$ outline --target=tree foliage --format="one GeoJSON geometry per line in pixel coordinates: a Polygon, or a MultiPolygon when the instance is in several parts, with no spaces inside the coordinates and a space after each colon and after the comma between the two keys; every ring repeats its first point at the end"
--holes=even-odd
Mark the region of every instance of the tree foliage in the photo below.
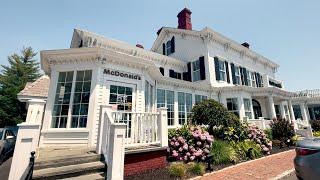
{"type": "Polygon", "coordinates": [[[237,117],[232,113],[228,112],[228,110],[220,103],[212,99],[207,99],[209,100],[203,100],[202,102],[198,103],[193,107],[192,112],[192,119],[193,123],[197,124],[202,125],[202,124],[211,126],[211,127],[215,126],[234,127],[239,126],[240,124],[239,118],[237,117]]]}
{"type": "Polygon", "coordinates": [[[10,125],[14,125],[21,122],[25,119],[26,115],[26,108],[25,103],[21,103],[17,98],[17,94],[24,88],[27,82],[32,82],[36,80],[40,76],[39,69],[39,64],[35,57],[37,54],[30,46],[21,50],[20,54],[15,53],[9,56],[8,57],[8,65],[1,65],[2,69],[0,73],[0,127],[10,125]]]}

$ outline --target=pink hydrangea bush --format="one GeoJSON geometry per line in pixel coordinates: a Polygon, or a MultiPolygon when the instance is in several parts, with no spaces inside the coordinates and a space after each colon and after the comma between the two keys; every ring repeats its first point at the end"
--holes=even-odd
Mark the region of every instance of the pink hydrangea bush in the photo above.
{"type": "Polygon", "coordinates": [[[264,131],[255,126],[251,125],[248,130],[248,138],[253,141],[261,147],[263,153],[266,154],[270,154],[272,149],[272,142],[271,140],[267,138],[267,136],[264,131]]]}
{"type": "Polygon", "coordinates": [[[183,161],[187,162],[192,161],[205,161],[210,151],[213,140],[214,142],[213,136],[209,135],[209,133],[202,128],[198,126],[183,126],[183,127],[173,130],[172,129],[169,133],[169,146],[167,150],[169,159],[175,161],[183,161]]]}

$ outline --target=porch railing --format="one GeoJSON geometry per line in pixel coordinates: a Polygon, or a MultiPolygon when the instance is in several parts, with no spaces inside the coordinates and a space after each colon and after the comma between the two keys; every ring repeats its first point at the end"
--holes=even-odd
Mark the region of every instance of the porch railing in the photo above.
{"type": "Polygon", "coordinates": [[[116,112],[112,112],[112,116],[114,120],[115,123],[122,123],[126,124],[126,136],[125,141],[126,147],[136,146],[140,146],[154,144],[158,144],[160,143],[159,134],[159,122],[157,121],[161,121],[161,118],[159,118],[160,113],[152,113],[147,112],[143,113],[131,112],[118,111],[116,112]]]}
{"type": "Polygon", "coordinates": [[[270,128],[270,123],[273,121],[271,120],[266,119],[263,117],[258,118],[260,119],[251,119],[246,122],[248,122],[255,125],[256,126],[261,129],[266,129],[270,128]]]}

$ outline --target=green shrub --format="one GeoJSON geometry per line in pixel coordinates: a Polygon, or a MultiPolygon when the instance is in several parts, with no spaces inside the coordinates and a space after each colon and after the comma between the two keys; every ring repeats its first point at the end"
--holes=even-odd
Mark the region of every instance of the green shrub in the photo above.
{"type": "Polygon", "coordinates": [[[293,124],[288,121],[284,119],[278,118],[280,119],[274,119],[271,123],[270,125],[272,132],[273,139],[275,139],[280,141],[285,144],[290,145],[292,144],[291,139],[291,138],[295,135],[294,128],[293,124]]]}
{"type": "Polygon", "coordinates": [[[210,134],[214,126],[235,127],[239,125],[240,123],[239,118],[237,117],[233,114],[229,112],[228,111],[222,104],[212,99],[208,99],[194,105],[192,109],[192,122],[199,125],[203,125],[202,124],[210,126],[209,130],[210,134]]]}
{"type": "Polygon", "coordinates": [[[187,166],[188,166],[188,170],[191,174],[195,175],[199,175],[203,176],[201,175],[205,174],[206,165],[205,167],[205,165],[200,163],[196,163],[192,162],[193,163],[188,163],[187,166]]]}
{"type": "Polygon", "coordinates": [[[314,137],[320,137],[320,131],[314,131],[313,134],[314,137]]]}
{"type": "Polygon", "coordinates": [[[258,158],[262,156],[262,150],[260,146],[254,142],[250,140],[245,140],[245,141],[234,143],[233,142],[234,149],[235,149],[237,153],[240,158],[245,160],[246,159],[254,159],[258,158]]]}
{"type": "Polygon", "coordinates": [[[312,126],[313,131],[320,131],[320,120],[310,120],[311,128],[312,126]]]}
{"type": "Polygon", "coordinates": [[[265,128],[264,132],[267,136],[268,139],[272,140],[273,138],[272,133],[272,129],[270,128],[266,129],[265,128]]]}
{"type": "Polygon", "coordinates": [[[233,163],[238,161],[237,153],[233,147],[231,146],[229,142],[225,141],[218,140],[214,142],[213,142],[210,154],[212,155],[212,159],[214,164],[222,164],[233,163]]]}
{"type": "Polygon", "coordinates": [[[170,176],[177,178],[182,178],[186,176],[187,167],[186,166],[184,163],[180,162],[181,163],[174,163],[170,164],[168,168],[168,173],[169,171],[170,176]]]}

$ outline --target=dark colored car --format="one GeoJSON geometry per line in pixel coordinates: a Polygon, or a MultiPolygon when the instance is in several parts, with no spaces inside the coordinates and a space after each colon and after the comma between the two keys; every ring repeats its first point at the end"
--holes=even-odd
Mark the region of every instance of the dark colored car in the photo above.
{"type": "Polygon", "coordinates": [[[320,138],[309,138],[297,142],[296,151],[296,156],[294,160],[294,164],[297,178],[301,180],[301,179],[306,180],[319,180],[320,178],[320,138]]]}
{"type": "Polygon", "coordinates": [[[16,141],[16,137],[14,133],[10,129],[6,128],[0,128],[0,163],[1,165],[4,160],[4,159],[13,153],[15,146],[16,141]]]}

